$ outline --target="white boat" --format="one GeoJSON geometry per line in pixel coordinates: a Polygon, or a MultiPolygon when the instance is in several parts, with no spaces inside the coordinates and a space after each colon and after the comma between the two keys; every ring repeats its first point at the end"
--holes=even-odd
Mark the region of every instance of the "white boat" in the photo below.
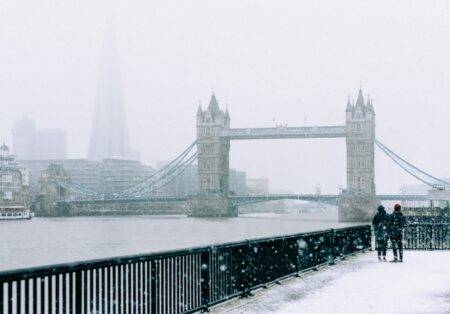
{"type": "Polygon", "coordinates": [[[35,216],[34,215],[30,210],[23,206],[0,206],[0,220],[28,220],[35,216]]]}

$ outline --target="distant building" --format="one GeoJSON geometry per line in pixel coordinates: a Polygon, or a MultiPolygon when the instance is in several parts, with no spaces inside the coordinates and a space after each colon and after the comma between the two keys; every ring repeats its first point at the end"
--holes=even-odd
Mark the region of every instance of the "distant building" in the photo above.
{"type": "Polygon", "coordinates": [[[247,181],[246,172],[242,171],[238,171],[233,169],[230,169],[229,174],[229,190],[230,194],[235,195],[242,195],[247,194],[247,181]]]}
{"type": "Polygon", "coordinates": [[[85,159],[55,159],[51,160],[47,159],[45,160],[20,160],[19,162],[28,169],[30,177],[30,194],[35,195],[39,193],[41,188],[39,184],[43,171],[48,170],[49,165],[52,164],[61,165],[66,173],[73,181],[90,189],[95,190],[99,190],[102,186],[100,177],[101,163],[87,160],[85,159]]]}
{"type": "Polygon", "coordinates": [[[19,206],[26,206],[28,202],[28,172],[15,161],[15,156],[11,155],[9,151],[9,147],[4,144],[0,147],[0,207],[19,206]]]}
{"type": "Polygon", "coordinates": [[[402,185],[400,189],[400,193],[403,195],[426,195],[431,188],[431,187],[428,186],[424,184],[413,184],[409,185],[402,185]]]}
{"type": "Polygon", "coordinates": [[[12,131],[13,139],[13,150],[15,154],[19,156],[23,159],[36,159],[35,144],[36,132],[35,121],[31,119],[27,116],[23,116],[20,120],[16,121],[13,125],[12,131]]]}
{"type": "MultiPolygon", "coordinates": [[[[450,189],[443,189],[433,188],[425,184],[412,184],[401,186],[400,190],[400,194],[405,195],[427,195],[431,201],[414,201],[416,200],[408,201],[403,201],[402,204],[405,207],[429,207],[432,203],[432,206],[445,208],[449,206],[450,198],[450,189]]],[[[450,182],[450,178],[442,178],[440,179],[446,182],[450,182]]]]}
{"type": "Polygon", "coordinates": [[[122,90],[120,65],[117,51],[115,33],[114,29],[111,24],[106,33],[103,47],[97,95],[97,102],[92,125],[90,140],[88,159],[94,161],[101,161],[105,158],[116,157],[121,157],[139,160],[139,152],[130,148],[126,115],[122,90]]]}
{"type": "MultiPolygon", "coordinates": [[[[185,196],[192,195],[197,193],[197,165],[191,165],[186,168],[187,169],[172,181],[162,188],[154,192],[158,195],[165,196],[185,196]]],[[[160,161],[156,163],[156,169],[160,170],[168,165],[169,161],[160,161]]]]}
{"type": "Polygon", "coordinates": [[[100,193],[119,192],[131,187],[142,181],[154,172],[150,166],[147,166],[138,161],[121,158],[108,158],[100,162],[83,159],[44,160],[22,160],[19,162],[28,169],[30,174],[30,190],[32,195],[36,195],[40,193],[41,187],[39,186],[42,175],[48,171],[50,165],[61,165],[68,178],[75,183],[92,191],[95,191],[100,193]]]}
{"type": "Polygon", "coordinates": [[[33,160],[44,159],[65,159],[67,154],[67,143],[66,132],[58,129],[50,130],[40,130],[36,129],[35,122],[34,120],[26,116],[14,123],[12,131],[13,137],[13,152],[21,159],[33,160]]]}
{"type": "MultiPolygon", "coordinates": [[[[181,174],[172,181],[168,183],[165,187],[157,191],[157,195],[172,196],[186,196],[193,195],[198,193],[197,180],[197,165],[191,165],[181,174]]],[[[230,168],[229,185],[230,193],[237,195],[247,194],[246,173],[242,171],[238,171],[230,168]]],[[[168,165],[169,161],[160,161],[156,163],[156,169],[159,170],[168,165]]]]}
{"type": "MultiPolygon", "coordinates": [[[[400,193],[403,195],[429,195],[433,197],[438,197],[438,195],[445,195],[446,193],[445,193],[438,191],[440,189],[433,188],[425,184],[412,184],[408,185],[402,185],[400,189],[400,193]]],[[[441,180],[445,182],[450,182],[450,178],[438,178],[441,180]]],[[[447,193],[449,196],[450,194],[447,193]]]]}
{"type": "Polygon", "coordinates": [[[103,184],[101,176],[102,163],[98,162],[90,161],[86,159],[68,159],[64,160],[51,161],[53,163],[60,164],[66,172],[69,178],[78,184],[93,190],[98,191],[102,189],[103,184]]]}
{"type": "Polygon", "coordinates": [[[122,192],[140,183],[150,176],[155,171],[149,166],[147,166],[138,161],[129,159],[115,157],[117,158],[105,158],[102,163],[101,167],[100,176],[103,188],[106,189],[105,192],[112,193],[122,192]]]}
{"type": "Polygon", "coordinates": [[[269,192],[269,179],[267,178],[250,178],[252,179],[247,179],[247,185],[248,193],[251,194],[268,194],[269,192]]]}

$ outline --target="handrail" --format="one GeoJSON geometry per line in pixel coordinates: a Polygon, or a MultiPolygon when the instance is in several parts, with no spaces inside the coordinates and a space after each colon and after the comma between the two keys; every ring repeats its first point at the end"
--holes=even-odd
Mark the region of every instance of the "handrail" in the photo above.
{"type": "Polygon", "coordinates": [[[304,236],[316,235],[321,233],[325,233],[333,231],[343,231],[355,229],[362,229],[366,228],[366,225],[355,225],[357,226],[352,226],[335,229],[327,229],[315,231],[285,235],[247,239],[239,241],[228,242],[217,244],[214,243],[209,245],[188,248],[163,251],[157,251],[149,253],[126,255],[114,257],[94,259],[85,261],[72,262],[26,268],[0,271],[0,279],[2,279],[4,274],[17,274],[28,271],[42,270],[45,269],[50,268],[54,270],[59,269],[74,269],[80,266],[93,265],[99,266],[102,265],[106,265],[108,261],[128,262],[131,260],[135,260],[151,258],[169,257],[175,254],[193,253],[212,248],[218,248],[216,247],[226,248],[246,244],[250,242],[254,243],[275,241],[304,236]]]}
{"type": "Polygon", "coordinates": [[[0,273],[0,313],[8,309],[8,313],[20,312],[20,307],[33,308],[34,313],[40,308],[41,312],[49,308],[71,313],[92,312],[107,308],[110,312],[127,310],[131,313],[145,308],[147,312],[157,313],[162,307],[164,312],[191,313],[240,295],[247,295],[250,291],[267,284],[312,268],[329,263],[344,256],[369,249],[371,245],[370,225],[351,227],[263,238],[169,251],[125,256],[4,271],[0,273]]]}
{"type": "Polygon", "coordinates": [[[407,223],[403,233],[404,235],[405,249],[420,250],[450,250],[450,223],[417,223],[407,223]]]}

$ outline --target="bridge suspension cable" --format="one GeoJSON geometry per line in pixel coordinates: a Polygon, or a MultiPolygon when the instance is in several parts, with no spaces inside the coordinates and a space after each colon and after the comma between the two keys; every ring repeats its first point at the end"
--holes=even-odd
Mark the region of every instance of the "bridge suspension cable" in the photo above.
{"type": "Polygon", "coordinates": [[[146,196],[164,187],[175,180],[180,175],[196,160],[197,153],[193,150],[196,144],[196,140],[181,153],[178,156],[163,167],[135,185],[122,191],[114,193],[106,193],[102,191],[96,191],[89,187],[75,182],[71,179],[66,179],[62,180],[58,179],[54,179],[53,182],[65,189],[73,192],[73,197],[76,199],[106,199],[129,198],[134,198],[146,196]]]}
{"type": "Polygon", "coordinates": [[[65,189],[66,190],[71,191],[74,193],[74,197],[77,198],[102,199],[106,198],[105,197],[105,194],[99,191],[96,191],[77,183],[70,179],[61,180],[59,179],[56,179],[52,180],[55,184],[65,189]]]}
{"type": "Polygon", "coordinates": [[[136,185],[123,191],[119,193],[114,194],[113,197],[118,198],[116,197],[133,196],[144,191],[156,190],[153,187],[159,182],[164,180],[175,172],[177,173],[177,177],[180,173],[176,172],[179,168],[184,166],[186,164],[186,160],[190,160],[194,161],[196,157],[196,152],[190,157],[188,157],[191,152],[195,146],[196,142],[194,142],[184,151],[168,164],[147,178],[136,185]],[[190,158],[195,155],[193,159],[190,158]]]}
{"type": "Polygon", "coordinates": [[[146,180],[153,176],[154,176],[163,172],[169,169],[172,165],[176,163],[181,159],[183,159],[186,155],[190,153],[195,146],[197,141],[192,142],[187,148],[174,159],[171,161],[166,165],[157,171],[148,178],[146,180]]]}
{"type": "Polygon", "coordinates": [[[172,182],[183,173],[189,166],[193,164],[197,157],[197,152],[192,155],[175,168],[168,174],[162,178],[161,178],[156,182],[143,191],[143,193],[138,194],[134,194],[131,196],[135,198],[140,197],[152,196],[153,192],[155,192],[163,188],[172,182]]]}
{"type": "Polygon", "coordinates": [[[118,194],[113,195],[115,198],[132,197],[138,197],[147,196],[153,192],[160,189],[165,186],[172,181],[177,177],[183,173],[187,168],[190,165],[196,160],[197,154],[195,153],[189,157],[179,160],[175,165],[159,176],[150,181],[145,182],[145,184],[141,184],[123,192],[118,194]]]}
{"type": "Polygon", "coordinates": [[[379,141],[375,139],[375,144],[399,166],[408,173],[413,176],[420,181],[431,187],[439,189],[444,189],[450,187],[450,183],[436,177],[418,168],[407,161],[398,155],[379,141]]]}

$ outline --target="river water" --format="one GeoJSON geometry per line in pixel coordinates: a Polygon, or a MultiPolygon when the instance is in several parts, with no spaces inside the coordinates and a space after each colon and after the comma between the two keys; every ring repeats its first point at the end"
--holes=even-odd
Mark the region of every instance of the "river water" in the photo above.
{"type": "Polygon", "coordinates": [[[338,223],[335,216],[321,216],[321,220],[317,220],[317,216],[294,214],[254,214],[252,215],[243,215],[238,218],[223,218],[211,219],[189,218],[182,216],[134,216],[55,218],[34,218],[28,221],[0,221],[0,270],[12,269],[92,259],[168,250],[250,239],[343,227],[353,225],[346,223],[338,223]]]}

